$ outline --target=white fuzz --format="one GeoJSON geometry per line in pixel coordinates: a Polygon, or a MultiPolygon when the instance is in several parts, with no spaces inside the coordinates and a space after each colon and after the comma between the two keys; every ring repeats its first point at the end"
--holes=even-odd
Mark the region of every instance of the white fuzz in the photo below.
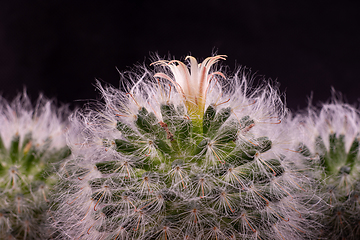
{"type": "Polygon", "coordinates": [[[293,124],[298,126],[299,132],[296,132],[298,150],[303,156],[306,161],[312,166],[311,170],[305,170],[306,174],[322,182],[317,186],[323,200],[323,204],[316,207],[320,209],[323,215],[322,220],[323,227],[317,234],[328,239],[359,239],[360,235],[358,231],[360,220],[360,206],[359,201],[360,187],[360,161],[359,152],[360,116],[359,111],[350,105],[336,101],[328,104],[323,104],[320,110],[310,107],[307,114],[299,115],[294,118],[293,124]]]}
{"type": "Polygon", "coordinates": [[[216,69],[216,63],[227,56],[220,55],[207,58],[199,65],[195,57],[187,57],[188,64],[175,60],[156,60],[152,66],[156,69],[141,68],[142,74],[130,73],[122,78],[126,92],[110,87],[99,86],[104,102],[73,115],[71,119],[73,124],[68,133],[68,141],[73,153],[72,157],[59,172],[63,180],[59,185],[58,204],[55,214],[56,225],[63,234],[58,238],[93,239],[254,239],[300,239],[310,236],[307,205],[305,201],[311,194],[307,192],[308,180],[298,169],[304,167],[292,147],[287,127],[282,121],[288,113],[276,89],[266,83],[252,90],[247,72],[240,70],[233,76],[227,76],[216,69]],[[215,114],[210,121],[211,110],[215,114]]]}
{"type": "Polygon", "coordinates": [[[51,200],[50,191],[56,179],[54,172],[55,162],[62,160],[62,151],[67,148],[64,133],[66,129],[64,118],[66,113],[66,108],[62,109],[56,110],[53,103],[42,96],[40,96],[34,108],[27,95],[24,93],[16,98],[11,102],[7,102],[4,98],[0,98],[0,217],[0,239],[10,238],[21,239],[40,239],[46,236],[50,236],[48,224],[46,224],[47,212],[51,200]]]}

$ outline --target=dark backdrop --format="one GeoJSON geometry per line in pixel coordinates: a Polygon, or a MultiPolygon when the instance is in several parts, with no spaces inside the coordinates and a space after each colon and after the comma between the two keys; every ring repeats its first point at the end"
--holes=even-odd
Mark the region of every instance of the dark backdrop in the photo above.
{"type": "Polygon", "coordinates": [[[99,98],[99,93],[94,90],[95,77],[119,87],[119,76],[115,67],[123,71],[137,63],[150,64],[149,54],[156,51],[161,57],[170,54],[178,59],[190,54],[201,60],[210,55],[213,51],[228,55],[228,59],[225,63],[233,69],[237,66],[246,66],[259,76],[264,76],[280,83],[280,90],[285,93],[288,107],[294,110],[306,107],[308,98],[313,91],[313,102],[325,101],[329,99],[331,86],[343,93],[349,103],[357,103],[359,98],[360,40],[359,8],[356,1],[225,1],[138,1],[88,1],[36,0],[32,1],[0,1],[0,93],[9,100],[25,87],[34,100],[40,91],[49,97],[55,97],[61,102],[79,106],[83,104],[83,100],[99,98]]]}

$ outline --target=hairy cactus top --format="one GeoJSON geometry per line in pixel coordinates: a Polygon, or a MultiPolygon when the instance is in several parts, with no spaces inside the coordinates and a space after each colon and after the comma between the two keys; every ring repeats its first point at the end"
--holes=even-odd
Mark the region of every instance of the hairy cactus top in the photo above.
{"type": "Polygon", "coordinates": [[[49,236],[49,230],[45,224],[47,211],[50,199],[48,195],[49,191],[56,181],[52,163],[59,161],[69,155],[69,150],[66,146],[65,139],[63,135],[65,127],[61,111],[55,111],[50,101],[40,97],[34,108],[25,93],[24,95],[20,95],[11,103],[7,103],[4,99],[0,98],[0,217],[0,239],[41,239],[45,236],[49,236]]]}
{"type": "Polygon", "coordinates": [[[295,120],[300,122],[302,135],[299,135],[300,151],[313,166],[317,171],[312,171],[313,176],[322,182],[321,187],[322,197],[327,205],[323,209],[324,216],[323,221],[324,229],[318,234],[329,239],[360,239],[360,167],[359,148],[360,142],[359,138],[360,122],[359,112],[353,107],[347,104],[335,103],[324,104],[319,112],[310,108],[307,116],[301,116],[295,120]]]}
{"type": "Polygon", "coordinates": [[[66,162],[60,172],[64,178],[60,187],[62,192],[57,199],[58,204],[55,209],[57,224],[64,238],[89,239],[261,239],[297,239],[309,235],[307,217],[309,212],[304,203],[307,181],[297,169],[301,164],[295,160],[298,155],[288,147],[290,141],[281,122],[286,112],[277,91],[267,84],[251,91],[248,86],[247,73],[239,70],[234,76],[228,77],[223,73],[212,68],[224,55],[207,58],[199,65],[194,57],[188,57],[189,67],[184,63],[176,60],[167,61],[161,60],[154,63],[155,71],[144,68],[142,76],[131,73],[121,80],[131,82],[132,86],[125,92],[109,87],[105,89],[99,86],[106,104],[73,116],[73,125],[69,138],[73,154],[72,160],[66,162]]]}

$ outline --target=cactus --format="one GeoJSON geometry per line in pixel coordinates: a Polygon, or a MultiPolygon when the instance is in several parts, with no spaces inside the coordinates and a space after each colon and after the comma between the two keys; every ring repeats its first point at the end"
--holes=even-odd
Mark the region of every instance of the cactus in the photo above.
{"type": "Polygon", "coordinates": [[[299,151],[313,166],[312,170],[308,172],[314,178],[320,181],[319,191],[322,198],[326,205],[321,209],[323,215],[321,224],[324,226],[318,235],[327,239],[360,239],[360,178],[359,137],[360,123],[359,112],[352,106],[334,101],[333,103],[323,105],[319,112],[310,107],[307,116],[298,116],[295,121],[301,126],[302,135],[299,134],[299,151]]]}
{"type": "Polygon", "coordinates": [[[35,108],[32,106],[30,101],[25,92],[23,95],[19,95],[12,103],[8,103],[4,99],[0,98],[0,239],[45,239],[51,235],[47,223],[47,213],[51,199],[49,196],[49,192],[56,181],[56,175],[53,169],[53,163],[62,159],[69,155],[69,148],[66,147],[65,139],[63,135],[63,131],[65,126],[62,117],[64,111],[55,111],[51,102],[40,96],[35,108]]]}
{"type": "Polygon", "coordinates": [[[297,170],[304,167],[297,159],[298,155],[289,145],[287,130],[281,122],[286,110],[276,89],[267,84],[250,91],[247,71],[240,70],[226,81],[227,77],[221,72],[213,69],[217,62],[227,56],[220,55],[207,58],[200,64],[191,56],[187,57],[189,64],[174,60],[170,61],[160,60],[153,63],[155,71],[143,68],[141,76],[131,72],[122,79],[127,92],[98,85],[105,103],[79,112],[72,117],[72,127],[68,136],[73,155],[58,172],[62,177],[54,210],[56,226],[62,233],[61,238],[89,239],[299,239],[310,236],[308,216],[310,212],[306,203],[308,179],[297,170]]]}

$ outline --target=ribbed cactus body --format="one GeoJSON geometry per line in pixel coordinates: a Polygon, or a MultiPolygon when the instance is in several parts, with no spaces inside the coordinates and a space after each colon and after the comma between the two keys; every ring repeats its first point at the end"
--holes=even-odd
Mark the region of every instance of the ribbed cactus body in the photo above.
{"type": "Polygon", "coordinates": [[[0,239],[37,239],[48,238],[44,236],[51,236],[51,232],[46,224],[47,212],[51,198],[49,196],[49,191],[55,183],[57,179],[52,164],[63,159],[69,154],[69,150],[66,146],[62,132],[64,125],[53,109],[50,102],[40,99],[36,108],[32,108],[28,98],[24,95],[15,100],[9,105],[1,98],[0,129],[0,231],[0,239]]]}
{"type": "Polygon", "coordinates": [[[360,239],[360,233],[360,176],[359,167],[360,169],[359,147],[360,143],[359,136],[360,125],[358,111],[354,108],[345,104],[335,103],[324,105],[319,113],[311,111],[308,117],[302,120],[304,138],[299,150],[313,165],[317,173],[314,177],[321,181],[320,190],[323,201],[327,204],[323,208],[323,218],[321,223],[325,226],[319,235],[328,239],[360,239]]]}
{"type": "Polygon", "coordinates": [[[208,70],[220,57],[215,56],[198,65],[191,57],[191,75],[186,65],[177,61],[161,62],[173,72],[152,73],[147,71],[128,93],[109,88],[101,89],[106,105],[95,111],[80,113],[73,118],[73,130],[69,131],[73,152],[73,160],[67,162],[62,172],[64,180],[60,188],[67,193],[59,194],[57,212],[58,226],[63,232],[63,238],[70,237],[80,239],[252,239],[297,239],[307,235],[306,207],[299,193],[306,194],[306,180],[297,170],[297,163],[290,157],[297,157],[294,152],[286,148],[285,129],[281,129],[282,104],[276,92],[268,86],[248,94],[245,80],[239,79],[245,75],[233,77],[233,88],[226,89],[220,82],[224,74],[208,70]],[[198,88],[191,89],[190,80],[197,74],[208,82],[204,94],[191,95],[191,91],[197,92],[198,88]]]}

